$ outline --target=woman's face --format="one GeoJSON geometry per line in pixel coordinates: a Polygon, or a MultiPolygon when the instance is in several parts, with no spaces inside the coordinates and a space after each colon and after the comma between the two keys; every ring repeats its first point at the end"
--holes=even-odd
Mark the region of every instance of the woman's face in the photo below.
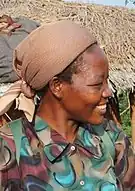
{"type": "Polygon", "coordinates": [[[75,74],[73,74],[72,79],[72,84],[70,84],[64,83],[63,93],[62,96],[61,103],[64,109],[68,114],[72,120],[94,124],[98,124],[102,123],[104,118],[104,114],[106,113],[106,106],[107,100],[111,95],[111,91],[108,86],[108,63],[107,59],[105,55],[98,45],[94,45],[94,46],[91,51],[87,52],[84,53],[83,59],[83,63],[79,68],[79,72],[75,74]]]}

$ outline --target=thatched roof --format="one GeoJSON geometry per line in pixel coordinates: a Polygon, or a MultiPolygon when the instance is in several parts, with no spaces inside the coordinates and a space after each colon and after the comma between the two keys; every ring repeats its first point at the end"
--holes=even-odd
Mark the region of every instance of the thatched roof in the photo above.
{"type": "Polygon", "coordinates": [[[14,17],[22,16],[26,16],[35,20],[42,22],[49,22],[54,20],[69,19],[75,20],[76,22],[80,22],[91,30],[96,36],[100,43],[104,48],[106,53],[107,53],[110,64],[110,79],[116,84],[117,88],[128,89],[133,87],[135,82],[135,10],[132,10],[125,8],[106,6],[102,6],[91,4],[64,3],[63,1],[51,0],[9,0],[6,1],[8,2],[0,6],[2,6],[1,14],[9,14],[14,17]]]}

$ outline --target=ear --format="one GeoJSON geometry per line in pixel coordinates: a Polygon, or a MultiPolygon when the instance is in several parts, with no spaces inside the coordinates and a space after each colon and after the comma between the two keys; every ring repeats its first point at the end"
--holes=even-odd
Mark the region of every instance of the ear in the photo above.
{"type": "Polygon", "coordinates": [[[63,84],[59,79],[58,77],[53,77],[49,82],[49,88],[53,95],[59,99],[63,98],[62,97],[62,94],[63,84]]]}

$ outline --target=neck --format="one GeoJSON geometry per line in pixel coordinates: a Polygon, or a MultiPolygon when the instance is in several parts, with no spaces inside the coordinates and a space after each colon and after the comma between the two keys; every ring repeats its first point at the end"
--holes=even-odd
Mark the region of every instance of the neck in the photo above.
{"type": "Polygon", "coordinates": [[[38,110],[37,115],[43,119],[45,121],[46,121],[51,128],[56,130],[60,135],[66,139],[66,141],[71,142],[73,142],[76,136],[76,135],[78,128],[78,123],[70,119],[69,118],[68,116],[61,105],[56,99],[51,96],[45,96],[45,98],[43,99],[41,104],[38,110]]]}

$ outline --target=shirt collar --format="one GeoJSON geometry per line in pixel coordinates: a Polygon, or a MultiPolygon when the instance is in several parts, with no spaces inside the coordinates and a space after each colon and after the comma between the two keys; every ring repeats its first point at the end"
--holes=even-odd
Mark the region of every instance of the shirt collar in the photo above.
{"type": "Polygon", "coordinates": [[[53,129],[51,129],[47,123],[43,120],[40,117],[36,116],[35,121],[35,130],[39,139],[40,140],[41,140],[44,145],[44,150],[45,154],[50,162],[52,162],[58,158],[65,150],[71,144],[65,140],[60,134],[53,129]]]}
{"type": "Polygon", "coordinates": [[[36,116],[35,124],[35,128],[37,135],[39,138],[43,143],[45,145],[44,150],[45,153],[47,157],[50,162],[54,162],[57,158],[58,160],[61,155],[67,154],[69,153],[71,149],[70,149],[74,144],[74,146],[78,145],[82,148],[86,150],[91,156],[91,154],[96,157],[97,157],[100,155],[101,155],[99,146],[100,138],[92,133],[92,127],[89,125],[87,125],[79,127],[76,138],[73,144],[71,144],[64,139],[59,133],[49,127],[47,123],[40,118],[41,117],[36,116]]]}

